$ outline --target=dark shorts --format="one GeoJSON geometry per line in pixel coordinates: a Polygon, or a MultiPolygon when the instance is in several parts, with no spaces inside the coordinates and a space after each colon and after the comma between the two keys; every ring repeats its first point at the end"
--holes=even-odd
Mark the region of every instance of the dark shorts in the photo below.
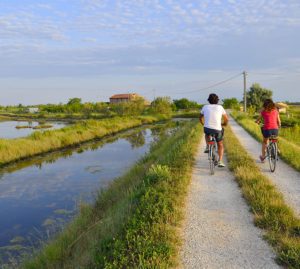
{"type": "Polygon", "coordinates": [[[218,142],[222,141],[224,133],[224,129],[222,127],[222,131],[208,128],[204,127],[204,132],[206,135],[210,135],[215,134],[216,140],[218,142]]]}
{"type": "Polygon", "coordinates": [[[272,136],[270,135],[273,135],[278,136],[279,132],[278,133],[278,129],[270,129],[264,130],[261,128],[262,133],[264,138],[268,138],[272,136]]]}

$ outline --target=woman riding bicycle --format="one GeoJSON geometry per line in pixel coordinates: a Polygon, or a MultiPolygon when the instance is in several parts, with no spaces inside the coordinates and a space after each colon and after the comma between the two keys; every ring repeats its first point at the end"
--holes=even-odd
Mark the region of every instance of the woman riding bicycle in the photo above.
{"type": "Polygon", "coordinates": [[[278,129],[280,125],[281,127],[281,122],[279,116],[279,114],[272,99],[267,99],[264,101],[263,108],[264,108],[261,113],[260,117],[256,120],[256,124],[260,122],[263,117],[264,121],[264,126],[261,128],[263,137],[262,148],[262,155],[259,156],[261,162],[264,162],[266,150],[266,148],[268,141],[272,134],[273,135],[278,136],[278,129]]]}

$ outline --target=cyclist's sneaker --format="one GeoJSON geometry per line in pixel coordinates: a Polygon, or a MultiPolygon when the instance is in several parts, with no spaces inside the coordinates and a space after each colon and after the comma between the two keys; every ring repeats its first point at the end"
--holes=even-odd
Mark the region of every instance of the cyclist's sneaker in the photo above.
{"type": "Polygon", "coordinates": [[[204,153],[208,153],[209,151],[209,149],[207,145],[204,152],[204,153]]]}
{"type": "Polygon", "coordinates": [[[264,158],[260,155],[259,157],[261,162],[264,163],[264,158]]]}
{"type": "Polygon", "coordinates": [[[224,163],[219,161],[218,163],[218,167],[225,167],[225,164],[224,163]]]}

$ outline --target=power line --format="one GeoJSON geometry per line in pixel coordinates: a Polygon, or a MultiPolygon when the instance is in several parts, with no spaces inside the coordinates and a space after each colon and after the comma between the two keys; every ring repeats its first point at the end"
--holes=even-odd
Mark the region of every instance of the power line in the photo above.
{"type": "Polygon", "coordinates": [[[248,73],[256,75],[268,75],[275,76],[284,75],[284,73],[276,73],[262,72],[255,72],[249,71],[251,72],[246,72],[248,73]]]}
{"type": "Polygon", "coordinates": [[[238,73],[240,74],[236,74],[236,75],[225,80],[219,82],[215,84],[208,86],[204,88],[199,89],[185,92],[178,92],[174,94],[180,94],[184,93],[184,94],[197,92],[200,91],[206,90],[217,86],[225,83],[236,78],[237,77],[243,74],[244,73],[238,73]]]}

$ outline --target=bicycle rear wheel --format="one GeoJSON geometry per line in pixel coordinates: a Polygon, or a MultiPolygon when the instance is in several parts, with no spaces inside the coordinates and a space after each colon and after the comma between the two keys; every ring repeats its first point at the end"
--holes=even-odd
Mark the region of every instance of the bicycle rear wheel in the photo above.
{"type": "Polygon", "coordinates": [[[213,145],[209,145],[209,160],[210,172],[212,176],[214,174],[214,170],[215,164],[214,165],[215,158],[215,154],[213,145]]]}
{"type": "Polygon", "coordinates": [[[272,142],[269,146],[269,159],[268,157],[269,161],[270,171],[273,172],[275,171],[277,158],[277,147],[276,143],[272,142]]]}

